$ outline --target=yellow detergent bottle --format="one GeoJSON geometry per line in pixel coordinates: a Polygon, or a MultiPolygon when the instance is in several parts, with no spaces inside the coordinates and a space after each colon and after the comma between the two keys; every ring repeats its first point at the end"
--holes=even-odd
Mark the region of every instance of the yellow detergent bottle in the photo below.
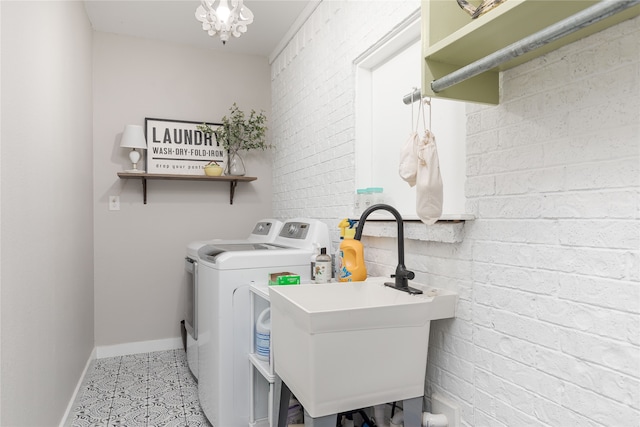
{"type": "Polygon", "coordinates": [[[341,238],[343,238],[337,253],[337,280],[341,282],[362,281],[366,279],[367,273],[364,258],[364,252],[362,243],[358,240],[354,239],[356,229],[353,227],[356,222],[345,219],[338,224],[341,229],[341,238]]]}

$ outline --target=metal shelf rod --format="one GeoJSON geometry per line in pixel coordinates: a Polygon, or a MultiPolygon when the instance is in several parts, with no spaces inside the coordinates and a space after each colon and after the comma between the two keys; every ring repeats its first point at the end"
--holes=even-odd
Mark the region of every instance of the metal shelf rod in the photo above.
{"type": "MultiPolygon", "coordinates": [[[[545,45],[590,25],[614,15],[636,5],[640,4],[640,0],[604,0],[588,8],[518,41],[483,58],[473,62],[449,74],[431,82],[431,89],[436,93],[483,73],[508,61],[545,45]]],[[[411,103],[406,101],[407,97],[405,97],[405,103],[411,103]]]]}
{"type": "Polygon", "coordinates": [[[411,104],[421,99],[422,98],[421,91],[420,89],[415,89],[413,92],[404,96],[403,99],[404,104],[410,105],[411,104]]]}

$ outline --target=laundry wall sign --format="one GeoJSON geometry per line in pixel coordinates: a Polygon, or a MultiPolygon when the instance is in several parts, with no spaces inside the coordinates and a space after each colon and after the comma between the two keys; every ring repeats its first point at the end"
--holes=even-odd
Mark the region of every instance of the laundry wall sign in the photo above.
{"type": "MultiPolygon", "coordinates": [[[[147,173],[156,173],[190,175],[203,175],[205,165],[211,161],[216,161],[220,166],[225,167],[226,151],[217,140],[215,134],[208,135],[197,129],[203,122],[149,118],[145,118],[145,134],[147,142],[147,173]]],[[[206,123],[214,129],[222,124],[216,123],[206,123]]]]}

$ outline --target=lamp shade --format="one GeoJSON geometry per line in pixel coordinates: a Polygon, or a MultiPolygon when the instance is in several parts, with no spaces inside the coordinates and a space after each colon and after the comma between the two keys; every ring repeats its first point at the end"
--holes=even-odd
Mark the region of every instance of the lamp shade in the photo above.
{"type": "Polygon", "coordinates": [[[135,148],[146,149],[146,141],[144,136],[143,127],[138,125],[126,125],[124,131],[122,135],[120,146],[126,148],[135,148]]]}

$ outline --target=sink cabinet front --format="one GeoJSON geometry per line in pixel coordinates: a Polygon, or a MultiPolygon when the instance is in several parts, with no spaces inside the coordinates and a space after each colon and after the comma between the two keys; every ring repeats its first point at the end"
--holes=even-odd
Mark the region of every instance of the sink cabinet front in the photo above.
{"type": "Polygon", "coordinates": [[[273,287],[270,291],[272,330],[272,348],[275,355],[275,373],[287,386],[313,418],[328,416],[351,410],[389,402],[412,399],[424,395],[430,320],[454,317],[457,294],[446,290],[429,288],[410,281],[410,286],[420,288],[425,292],[420,295],[412,295],[384,286],[390,278],[370,278],[363,282],[335,283],[316,285],[273,287]]]}

